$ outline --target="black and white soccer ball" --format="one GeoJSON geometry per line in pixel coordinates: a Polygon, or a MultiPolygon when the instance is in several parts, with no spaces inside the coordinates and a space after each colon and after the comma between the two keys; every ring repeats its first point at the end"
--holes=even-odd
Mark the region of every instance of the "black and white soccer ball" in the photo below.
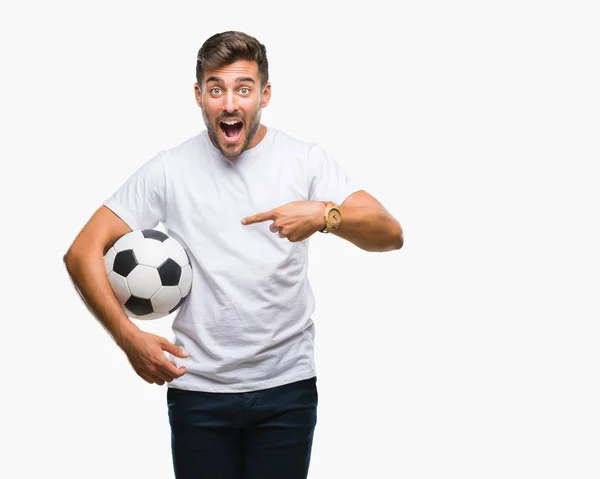
{"type": "Polygon", "coordinates": [[[119,238],[105,254],[104,260],[109,282],[117,299],[128,317],[136,319],[158,319],[173,313],[181,306],[190,293],[192,284],[192,270],[188,254],[180,243],[172,237],[156,229],[133,230],[119,238]]]}

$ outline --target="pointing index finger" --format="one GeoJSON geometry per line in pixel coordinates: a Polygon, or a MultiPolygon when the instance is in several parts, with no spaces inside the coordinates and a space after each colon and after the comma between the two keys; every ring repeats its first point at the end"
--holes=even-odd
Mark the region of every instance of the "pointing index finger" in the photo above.
{"type": "Polygon", "coordinates": [[[273,214],[273,210],[272,209],[271,211],[260,213],[244,218],[241,220],[242,224],[247,225],[255,223],[263,222],[271,219],[275,219],[273,214]]]}

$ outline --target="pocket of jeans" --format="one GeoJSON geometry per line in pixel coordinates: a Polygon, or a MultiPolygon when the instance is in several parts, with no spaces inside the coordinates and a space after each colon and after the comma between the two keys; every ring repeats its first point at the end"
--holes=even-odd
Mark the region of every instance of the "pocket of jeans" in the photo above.
{"type": "Polygon", "coordinates": [[[168,387],[167,390],[166,399],[167,405],[169,409],[173,408],[176,400],[183,391],[179,389],[171,387],[168,387]]]}

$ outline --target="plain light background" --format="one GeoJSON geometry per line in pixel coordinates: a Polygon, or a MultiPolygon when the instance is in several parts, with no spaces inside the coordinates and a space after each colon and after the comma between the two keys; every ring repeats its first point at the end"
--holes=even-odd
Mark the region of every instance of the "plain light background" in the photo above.
{"type": "MultiPolygon", "coordinates": [[[[273,100],[263,112],[263,122],[305,140],[318,142],[400,221],[405,231],[405,248],[390,253],[367,253],[334,236],[316,235],[311,241],[309,277],[316,293],[316,355],[320,401],[309,478],[504,479],[600,477],[599,306],[599,161],[600,94],[598,13],[593,2],[495,1],[444,1],[339,3],[323,2],[26,2],[0,7],[2,152],[3,266],[2,388],[0,476],[13,478],[173,478],[165,386],[148,385],[134,373],[125,356],[79,300],[61,259],[88,218],[128,176],[159,150],[173,147],[205,128],[193,95],[196,52],[208,37],[224,30],[243,30],[267,45],[273,100]]],[[[172,339],[170,318],[138,324],[144,329],[172,339]]]]}

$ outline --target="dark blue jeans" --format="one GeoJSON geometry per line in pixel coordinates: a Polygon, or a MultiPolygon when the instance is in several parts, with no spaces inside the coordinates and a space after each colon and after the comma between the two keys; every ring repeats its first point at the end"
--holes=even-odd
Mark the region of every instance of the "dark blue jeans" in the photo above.
{"type": "Polygon", "coordinates": [[[189,391],[168,388],[167,394],[174,471],[176,479],[306,479],[308,473],[314,429],[316,425],[318,397],[315,377],[272,388],[243,393],[216,393],[189,391]]]}

